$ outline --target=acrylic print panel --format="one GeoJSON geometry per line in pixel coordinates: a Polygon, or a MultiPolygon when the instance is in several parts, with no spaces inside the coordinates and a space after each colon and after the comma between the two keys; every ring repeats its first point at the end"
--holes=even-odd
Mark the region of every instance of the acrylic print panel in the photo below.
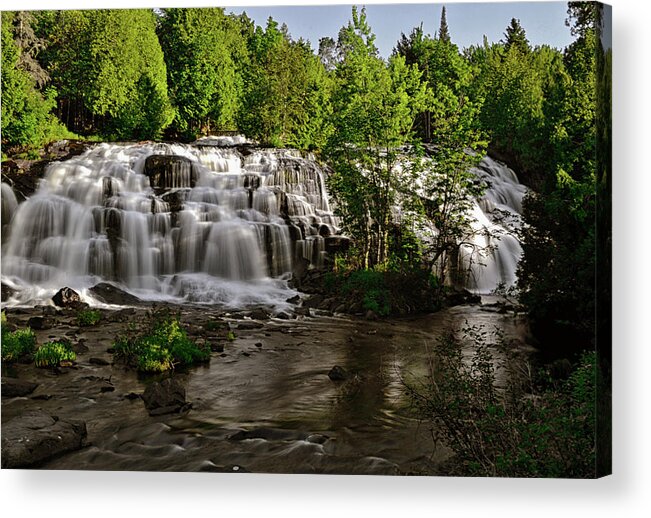
{"type": "Polygon", "coordinates": [[[435,4],[20,11],[2,13],[2,468],[590,478],[610,473],[610,282],[611,226],[610,7],[595,3],[517,3],[435,4]]]}

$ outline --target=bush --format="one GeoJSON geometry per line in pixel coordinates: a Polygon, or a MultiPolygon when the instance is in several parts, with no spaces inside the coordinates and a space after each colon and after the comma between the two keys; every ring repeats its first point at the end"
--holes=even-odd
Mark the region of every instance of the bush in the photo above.
{"type": "Polygon", "coordinates": [[[586,478],[595,477],[596,355],[588,352],[582,356],[569,379],[544,386],[531,376],[528,364],[500,346],[502,338],[497,334],[496,341],[502,359],[498,361],[491,351],[488,332],[470,327],[465,334],[475,351],[469,362],[462,353],[462,343],[450,332],[440,339],[435,348],[431,371],[426,381],[419,386],[406,384],[407,390],[422,419],[430,422],[434,436],[454,451],[452,474],[473,476],[586,478]],[[505,371],[507,382],[498,387],[496,372],[505,371]]]}
{"type": "Polygon", "coordinates": [[[79,326],[84,327],[93,326],[99,323],[101,319],[101,315],[100,311],[96,310],[85,309],[80,311],[77,315],[77,321],[79,326]]]}
{"type": "Polygon", "coordinates": [[[33,353],[36,345],[36,337],[33,331],[29,328],[17,330],[13,332],[5,331],[6,320],[3,320],[1,352],[2,360],[8,362],[14,362],[25,356],[29,355],[33,353]]]}
{"type": "Polygon", "coordinates": [[[36,366],[40,368],[47,367],[55,367],[59,365],[63,362],[71,362],[76,360],[76,353],[71,349],[69,344],[61,342],[49,342],[39,347],[34,355],[34,362],[36,366]]]}
{"type": "Polygon", "coordinates": [[[177,365],[190,365],[195,363],[208,361],[210,357],[210,349],[198,345],[188,337],[186,332],[181,326],[178,318],[171,317],[168,313],[152,314],[152,321],[148,329],[142,334],[135,333],[118,338],[113,344],[115,357],[140,371],[153,373],[162,372],[173,369],[177,365]]]}

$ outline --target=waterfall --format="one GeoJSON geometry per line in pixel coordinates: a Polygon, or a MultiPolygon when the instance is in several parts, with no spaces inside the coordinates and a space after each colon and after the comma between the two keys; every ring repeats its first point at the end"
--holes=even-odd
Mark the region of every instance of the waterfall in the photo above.
{"type": "Polygon", "coordinates": [[[264,149],[244,146],[242,137],[204,138],[191,145],[150,143],[138,144],[99,144],[78,157],[50,164],[34,195],[18,205],[10,187],[2,183],[2,222],[3,226],[2,280],[19,290],[10,304],[44,302],[63,286],[70,286],[92,302],[88,289],[99,282],[111,282],[145,300],[173,300],[232,305],[264,304],[281,305],[290,294],[286,282],[297,259],[307,259],[315,268],[323,264],[326,237],[338,233],[338,222],[330,210],[322,166],[294,150],[264,149]]]}
{"type": "Polygon", "coordinates": [[[474,202],[471,214],[471,230],[460,250],[460,261],[462,270],[467,272],[466,287],[477,294],[490,294],[500,285],[509,288],[515,284],[517,266],[522,254],[522,249],[516,235],[521,223],[522,201],[527,188],[519,182],[515,173],[505,165],[485,156],[472,171],[486,186],[484,195],[474,202]]]}
{"type": "MultiPolygon", "coordinates": [[[[258,148],[245,144],[241,137],[204,138],[190,145],[153,143],[131,144],[101,144],[70,160],[50,163],[35,193],[19,205],[9,184],[2,183],[2,281],[17,290],[9,304],[44,303],[64,285],[79,291],[86,300],[94,302],[87,289],[100,282],[110,282],[145,300],[163,300],[226,304],[233,307],[252,304],[283,305],[288,296],[287,281],[297,262],[318,268],[324,265],[329,240],[336,241],[340,223],[331,210],[322,167],[311,157],[294,150],[258,148]]],[[[525,189],[512,170],[486,156],[472,172],[487,186],[483,198],[474,201],[469,232],[459,253],[460,268],[467,273],[466,287],[477,293],[489,293],[499,285],[512,286],[516,280],[516,269],[522,250],[516,237],[525,189]]]]}

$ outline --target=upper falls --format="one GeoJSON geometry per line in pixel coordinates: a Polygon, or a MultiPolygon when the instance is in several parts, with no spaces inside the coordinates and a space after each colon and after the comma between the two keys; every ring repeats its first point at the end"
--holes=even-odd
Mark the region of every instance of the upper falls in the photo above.
{"type": "MultiPolygon", "coordinates": [[[[150,143],[138,144],[101,144],[70,160],[50,163],[34,194],[20,204],[8,184],[2,184],[2,281],[16,290],[9,304],[45,302],[61,287],[70,286],[92,301],[88,288],[102,281],[113,282],[146,300],[170,300],[226,304],[233,307],[256,304],[282,305],[289,294],[286,281],[297,264],[321,266],[329,245],[336,243],[339,223],[330,208],[322,168],[314,159],[291,150],[223,146],[242,142],[227,142],[217,139],[203,139],[192,145],[150,143]]],[[[485,158],[475,172],[489,187],[473,211],[473,244],[462,249],[462,257],[471,272],[466,285],[481,294],[493,290],[498,283],[512,284],[521,250],[511,228],[520,212],[523,189],[511,169],[485,158]]]]}

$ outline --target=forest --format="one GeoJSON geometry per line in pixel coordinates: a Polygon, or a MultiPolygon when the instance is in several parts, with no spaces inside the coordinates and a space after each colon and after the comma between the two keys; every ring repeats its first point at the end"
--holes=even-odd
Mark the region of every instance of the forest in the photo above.
{"type": "Polygon", "coordinates": [[[191,142],[205,135],[242,134],[264,146],[308,151],[329,167],[327,185],[352,248],[334,259],[326,287],[343,292],[364,285],[364,307],[383,317],[395,313],[406,293],[426,293],[417,302],[421,311],[443,307],[449,284],[462,276],[456,261],[468,223],[469,202],[484,189],[468,171],[486,154],[509,165],[528,188],[519,235],[523,253],[517,269],[517,286],[499,294],[517,299],[544,354],[577,358],[586,351],[596,351],[604,377],[610,373],[610,273],[611,221],[610,90],[611,50],[601,40],[602,10],[596,3],[568,2],[566,23],[575,39],[566,49],[531,45],[519,20],[513,17],[501,40],[459,49],[448,27],[444,6],[436,34],[427,34],[421,24],[401,36],[387,60],[380,56],[364,9],[352,8],[350,23],[340,29],[337,39],[323,37],[315,50],[310,42],[292,38],[291,29],[270,18],[262,28],[246,15],[227,14],[222,8],[2,12],[2,159],[41,159],[47,144],[64,138],[100,142],[160,141],[191,142]],[[416,228],[436,227],[436,239],[422,240],[416,228]],[[424,163],[436,170],[415,188],[415,179],[422,177],[424,163]],[[397,203],[405,210],[398,222],[392,214],[397,203]]]}

